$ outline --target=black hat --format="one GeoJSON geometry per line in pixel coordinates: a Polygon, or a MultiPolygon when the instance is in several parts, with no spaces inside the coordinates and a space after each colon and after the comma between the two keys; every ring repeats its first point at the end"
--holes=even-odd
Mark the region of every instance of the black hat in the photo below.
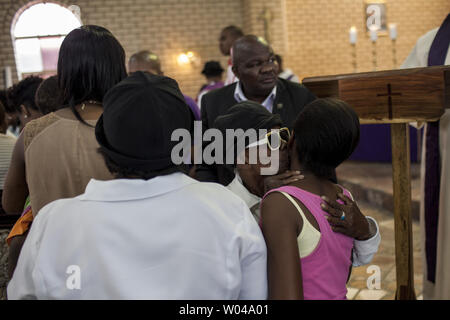
{"type": "Polygon", "coordinates": [[[177,129],[185,129],[192,133],[194,120],[192,112],[186,103],[176,81],[167,77],[154,75],[144,72],[135,72],[108,91],[103,100],[104,111],[97,123],[95,132],[97,140],[104,151],[118,166],[148,171],[158,171],[174,166],[171,160],[171,150],[179,141],[171,141],[172,132],[177,129]]]}
{"type": "Polygon", "coordinates": [[[267,110],[264,106],[253,101],[247,100],[237,104],[228,109],[227,113],[219,117],[215,121],[214,126],[223,132],[227,129],[242,129],[245,131],[249,129],[257,129],[255,130],[264,129],[269,130],[277,126],[282,127],[283,123],[280,116],[277,114],[273,114],[267,110]]]}
{"type": "Polygon", "coordinates": [[[223,69],[218,61],[210,61],[206,62],[203,69],[201,73],[205,75],[206,76],[213,76],[220,75],[223,73],[224,69],[223,69]]]}

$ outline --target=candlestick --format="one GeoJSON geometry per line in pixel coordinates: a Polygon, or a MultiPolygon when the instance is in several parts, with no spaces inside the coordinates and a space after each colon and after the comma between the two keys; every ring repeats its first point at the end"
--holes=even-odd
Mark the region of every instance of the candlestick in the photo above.
{"type": "Polygon", "coordinates": [[[392,45],[392,49],[393,65],[394,69],[397,68],[396,46],[397,32],[397,27],[395,23],[391,23],[388,25],[389,29],[389,35],[391,39],[392,45]]]}
{"type": "Polygon", "coordinates": [[[372,55],[373,71],[376,71],[377,69],[377,61],[376,42],[378,37],[377,33],[378,27],[375,25],[371,25],[369,28],[370,34],[370,38],[372,42],[372,55]]]}
{"type": "Polygon", "coordinates": [[[395,69],[397,68],[397,64],[396,49],[396,40],[394,39],[392,39],[392,48],[393,64],[393,68],[395,69]]]}
{"type": "Polygon", "coordinates": [[[357,30],[355,26],[352,26],[349,31],[349,34],[350,42],[352,45],[356,44],[357,40],[357,30]]]}
{"type": "Polygon", "coordinates": [[[352,59],[353,73],[357,73],[357,62],[356,49],[356,45],[353,43],[351,44],[352,48],[352,59]]]}
{"type": "Polygon", "coordinates": [[[373,71],[376,71],[377,69],[377,58],[376,43],[374,40],[372,43],[372,59],[373,67],[373,71]]]}

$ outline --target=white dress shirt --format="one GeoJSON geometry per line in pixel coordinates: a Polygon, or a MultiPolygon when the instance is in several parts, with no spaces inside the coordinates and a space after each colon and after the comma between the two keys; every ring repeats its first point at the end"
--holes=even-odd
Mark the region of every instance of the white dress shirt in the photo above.
{"type": "Polygon", "coordinates": [[[225,87],[226,86],[238,81],[239,79],[237,78],[232,70],[232,66],[230,63],[227,67],[227,71],[225,83],[225,87]]]}
{"type": "Polygon", "coordinates": [[[243,200],[251,211],[256,221],[259,223],[260,219],[260,203],[262,199],[258,196],[253,194],[244,186],[241,178],[237,172],[235,172],[235,177],[232,181],[227,187],[232,192],[243,200]]]}
{"type": "MultiPolygon", "coordinates": [[[[262,105],[270,112],[272,113],[273,108],[273,104],[275,100],[277,89],[276,91],[277,87],[275,85],[271,92],[261,104],[262,105]]],[[[241,86],[241,82],[239,81],[238,81],[234,92],[234,97],[237,102],[247,101],[248,99],[244,94],[241,86]]]]}
{"type": "MultiPolygon", "coordinates": [[[[373,221],[376,227],[376,234],[368,240],[362,241],[354,240],[354,246],[352,255],[353,257],[353,265],[355,267],[367,264],[371,262],[375,254],[378,250],[381,240],[381,238],[378,225],[375,219],[367,215],[366,218],[373,221]]],[[[244,186],[241,178],[237,172],[235,172],[235,177],[231,183],[226,187],[231,191],[241,198],[251,210],[254,217],[259,223],[260,220],[260,212],[259,203],[263,200],[259,197],[253,194],[244,186]]]]}
{"type": "Polygon", "coordinates": [[[179,172],[147,180],[122,179],[107,181],[90,180],[84,194],[74,198],[54,201],[43,208],[34,221],[21,253],[15,273],[8,287],[8,299],[224,299],[267,299],[266,248],[262,233],[244,202],[219,184],[198,182],[179,172]]]}

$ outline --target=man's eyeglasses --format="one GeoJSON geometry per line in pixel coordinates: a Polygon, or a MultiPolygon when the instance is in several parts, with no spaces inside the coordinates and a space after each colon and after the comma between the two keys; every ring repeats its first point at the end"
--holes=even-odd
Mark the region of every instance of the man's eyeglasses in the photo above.
{"type": "Polygon", "coordinates": [[[267,144],[272,151],[277,150],[281,147],[282,142],[283,140],[286,144],[289,140],[290,138],[290,130],[286,127],[284,127],[280,129],[273,129],[266,134],[264,138],[249,145],[246,147],[249,148],[254,147],[262,145],[267,144]]]}

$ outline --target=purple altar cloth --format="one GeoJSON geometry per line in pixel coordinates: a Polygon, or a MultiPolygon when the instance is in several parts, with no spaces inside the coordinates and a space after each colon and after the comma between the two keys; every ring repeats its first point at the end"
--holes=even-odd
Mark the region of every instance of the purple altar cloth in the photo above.
{"type": "MultiPolygon", "coordinates": [[[[368,124],[366,125],[361,125],[360,136],[360,142],[349,160],[359,161],[376,162],[392,162],[390,126],[389,124],[368,124]]],[[[418,153],[417,138],[417,130],[410,126],[410,144],[411,162],[418,162],[417,151],[418,153]]]]}

